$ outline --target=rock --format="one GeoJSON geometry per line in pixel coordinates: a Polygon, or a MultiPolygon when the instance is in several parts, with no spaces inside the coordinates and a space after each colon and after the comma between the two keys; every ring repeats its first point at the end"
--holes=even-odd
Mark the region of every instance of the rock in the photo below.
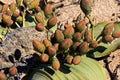
{"type": "MultiPolygon", "coordinates": [[[[4,63],[6,63],[8,61],[9,63],[10,59],[9,61],[10,56],[14,56],[13,57],[16,55],[19,55],[19,57],[24,57],[28,55],[33,54],[35,52],[33,48],[32,40],[36,39],[42,41],[44,39],[46,39],[46,35],[45,31],[41,32],[40,32],[36,30],[35,31],[35,27],[25,27],[27,28],[22,28],[16,29],[12,32],[7,34],[5,37],[5,39],[2,43],[1,45],[0,43],[0,56],[2,56],[4,53],[4,57],[2,57],[0,59],[5,61],[1,62],[4,63]],[[4,58],[7,60],[6,62],[4,59],[4,58]]],[[[4,67],[3,66],[1,67],[0,68],[0,69],[4,67]]],[[[6,67],[5,65],[4,68],[6,67]]]]}

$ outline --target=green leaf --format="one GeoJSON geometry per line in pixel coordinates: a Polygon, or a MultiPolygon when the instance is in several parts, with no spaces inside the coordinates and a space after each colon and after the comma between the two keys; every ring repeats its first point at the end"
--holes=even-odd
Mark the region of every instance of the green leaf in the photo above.
{"type": "Polygon", "coordinates": [[[26,14],[25,27],[36,26],[35,19],[34,21],[34,16],[29,15],[31,14],[26,14]]]}
{"type": "MultiPolygon", "coordinates": [[[[95,36],[95,40],[96,38],[99,42],[99,44],[96,48],[90,49],[86,55],[90,57],[96,58],[100,58],[110,54],[111,52],[117,49],[120,45],[120,38],[118,38],[114,39],[111,43],[103,43],[101,40],[103,36],[104,35],[101,35],[102,32],[106,24],[108,24],[108,22],[103,22],[101,23],[100,23],[97,25],[96,26],[94,30],[96,30],[94,32],[95,36]]],[[[115,28],[114,30],[120,31],[120,23],[116,22],[115,23],[114,29],[115,28]]]]}
{"type": "Polygon", "coordinates": [[[115,40],[110,44],[102,43],[99,44],[99,46],[89,51],[86,55],[90,57],[97,58],[103,57],[109,54],[113,51],[117,49],[120,45],[120,38],[119,38],[115,40]]]}
{"type": "Polygon", "coordinates": [[[48,65],[47,64],[45,65],[39,64],[43,67],[38,68],[34,68],[34,69],[30,71],[34,71],[27,75],[23,80],[107,80],[106,74],[104,68],[96,61],[92,59],[85,56],[83,56],[82,55],[80,64],[76,65],[71,64],[73,65],[66,64],[62,65],[61,66],[60,70],[56,71],[55,71],[48,65]]]}
{"type": "Polygon", "coordinates": [[[25,21],[25,27],[36,26],[35,22],[31,22],[25,21]]]}
{"type": "Polygon", "coordinates": [[[5,28],[0,25],[0,39],[1,39],[7,34],[8,30],[8,28],[5,28]]]}
{"type": "Polygon", "coordinates": [[[103,22],[99,23],[95,26],[94,31],[94,39],[98,39],[102,32],[106,24],[108,24],[108,22],[103,22]]]}

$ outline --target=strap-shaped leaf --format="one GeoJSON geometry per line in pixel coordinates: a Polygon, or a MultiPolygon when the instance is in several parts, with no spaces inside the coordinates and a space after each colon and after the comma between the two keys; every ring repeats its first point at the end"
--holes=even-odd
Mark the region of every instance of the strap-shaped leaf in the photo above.
{"type": "MultiPolygon", "coordinates": [[[[104,36],[100,36],[104,28],[107,23],[108,22],[104,22],[99,24],[95,27],[95,38],[99,38],[98,42],[99,40],[99,45],[95,48],[89,50],[87,54],[87,56],[95,58],[98,58],[103,57],[109,54],[111,54],[109,53],[117,49],[120,45],[120,38],[118,38],[114,39],[111,43],[102,43],[104,42],[100,41],[100,37],[101,38],[104,36]]],[[[120,23],[116,22],[115,23],[114,27],[115,29],[113,30],[118,30],[116,31],[120,32],[120,23]]]]}
{"type": "Polygon", "coordinates": [[[80,64],[76,65],[71,64],[73,65],[66,64],[62,65],[61,66],[60,70],[56,71],[55,71],[50,67],[47,65],[41,65],[42,67],[34,69],[33,68],[33,72],[29,74],[28,75],[27,77],[22,80],[107,80],[106,74],[103,67],[96,61],[92,59],[85,56],[83,56],[82,55],[80,64]]]}

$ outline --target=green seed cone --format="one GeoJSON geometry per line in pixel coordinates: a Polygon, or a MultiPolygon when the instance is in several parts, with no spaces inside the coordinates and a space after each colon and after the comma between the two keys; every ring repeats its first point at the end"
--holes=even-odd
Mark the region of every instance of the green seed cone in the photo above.
{"type": "Polygon", "coordinates": [[[73,27],[71,26],[67,27],[66,28],[63,32],[63,33],[66,39],[67,38],[72,38],[72,37],[74,33],[75,32],[73,27]]]}
{"type": "Polygon", "coordinates": [[[55,56],[56,52],[57,52],[54,46],[49,46],[47,49],[47,51],[50,57],[51,57],[55,56]]]}
{"type": "Polygon", "coordinates": [[[89,47],[87,42],[82,42],[79,46],[79,52],[80,54],[84,54],[88,52],[89,47]]]}
{"type": "Polygon", "coordinates": [[[34,49],[41,53],[44,53],[45,49],[46,49],[44,44],[42,43],[38,40],[33,40],[33,45],[34,49]]]}
{"type": "Polygon", "coordinates": [[[13,3],[11,3],[9,8],[10,8],[11,11],[13,14],[16,9],[16,5],[13,1],[13,3]]]}
{"type": "Polygon", "coordinates": [[[53,69],[57,71],[57,69],[58,71],[60,67],[60,63],[59,60],[55,57],[53,57],[51,66],[52,66],[53,69]]]}
{"type": "Polygon", "coordinates": [[[86,14],[84,15],[88,15],[92,10],[92,5],[91,0],[81,0],[80,4],[82,11],[86,14]]]}
{"type": "Polygon", "coordinates": [[[62,50],[66,50],[72,46],[73,42],[70,38],[68,38],[64,40],[60,45],[60,49],[62,50]]]}
{"type": "Polygon", "coordinates": [[[12,76],[16,75],[18,71],[16,67],[14,66],[12,67],[10,67],[9,72],[10,75],[12,76]]]}
{"type": "Polygon", "coordinates": [[[52,44],[48,39],[44,39],[46,40],[43,40],[44,45],[47,47],[52,46],[52,44]]]}
{"type": "Polygon", "coordinates": [[[4,4],[2,7],[2,13],[6,12],[8,9],[8,4],[4,4]]]}
{"type": "Polygon", "coordinates": [[[38,5],[38,4],[37,0],[32,0],[29,5],[28,4],[29,9],[35,9],[38,5]]]}
{"type": "Polygon", "coordinates": [[[23,21],[23,17],[22,16],[18,16],[16,19],[17,22],[22,23],[23,21]]]}
{"type": "Polygon", "coordinates": [[[23,0],[16,0],[17,7],[18,6],[20,6],[22,1],[23,0]]]}
{"type": "Polygon", "coordinates": [[[26,6],[28,6],[30,2],[30,0],[23,0],[23,4],[26,6]]]}
{"type": "Polygon", "coordinates": [[[73,64],[75,64],[76,65],[80,63],[81,59],[82,58],[78,55],[74,57],[73,60],[73,64]]]}
{"type": "Polygon", "coordinates": [[[41,54],[40,59],[41,62],[47,62],[49,59],[49,55],[45,53],[43,54],[41,54]]]}
{"type": "Polygon", "coordinates": [[[76,27],[77,31],[81,32],[85,29],[86,25],[86,24],[85,20],[80,21],[78,24],[77,22],[75,29],[76,27]]]}
{"type": "Polygon", "coordinates": [[[39,23],[43,23],[44,21],[42,16],[38,14],[36,14],[34,15],[37,22],[39,23]]]}
{"type": "Polygon", "coordinates": [[[51,18],[48,20],[48,28],[50,28],[56,25],[57,21],[57,18],[55,16],[51,18]]]}
{"type": "Polygon", "coordinates": [[[80,32],[76,32],[75,34],[74,32],[73,39],[73,40],[79,42],[81,40],[81,36],[82,36],[80,32]]]}
{"type": "Polygon", "coordinates": [[[46,4],[44,10],[45,15],[49,15],[53,13],[52,6],[51,4],[46,4]]]}
{"type": "Polygon", "coordinates": [[[3,22],[5,22],[8,26],[12,25],[13,21],[12,21],[11,17],[5,14],[3,14],[2,17],[3,22]]]}
{"type": "Polygon", "coordinates": [[[6,75],[2,72],[0,72],[0,80],[7,80],[7,79],[6,75]]]}
{"type": "Polygon", "coordinates": [[[39,22],[36,26],[36,30],[41,31],[45,30],[45,28],[44,24],[40,23],[39,22]]]}
{"type": "Polygon", "coordinates": [[[57,29],[55,32],[54,37],[55,35],[55,40],[59,43],[60,43],[64,40],[64,36],[62,32],[63,31],[61,31],[57,29]]]}

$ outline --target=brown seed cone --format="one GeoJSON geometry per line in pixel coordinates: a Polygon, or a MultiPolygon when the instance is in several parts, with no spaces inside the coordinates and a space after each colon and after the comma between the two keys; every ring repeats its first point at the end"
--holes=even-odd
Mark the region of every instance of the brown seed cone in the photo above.
{"type": "Polygon", "coordinates": [[[113,37],[115,38],[119,38],[120,36],[120,32],[118,31],[114,31],[112,34],[113,37]]]}
{"type": "Polygon", "coordinates": [[[64,40],[60,45],[60,49],[62,50],[66,50],[72,46],[73,42],[70,38],[68,38],[64,40]]]}
{"type": "Polygon", "coordinates": [[[13,75],[17,74],[18,71],[16,67],[15,66],[11,66],[13,67],[10,67],[9,72],[10,75],[15,76],[13,75]]]}
{"type": "Polygon", "coordinates": [[[2,17],[3,22],[4,22],[9,26],[11,26],[13,22],[10,16],[9,16],[5,14],[3,14],[2,17]]]}
{"type": "Polygon", "coordinates": [[[86,25],[86,24],[85,20],[80,21],[79,23],[77,23],[75,28],[80,32],[81,32],[85,29],[86,25]]]}
{"type": "Polygon", "coordinates": [[[53,69],[57,71],[57,69],[58,71],[60,67],[60,63],[59,60],[55,57],[53,57],[51,66],[52,66],[53,69]]]}
{"type": "Polygon", "coordinates": [[[57,52],[54,46],[49,46],[47,49],[47,51],[50,57],[51,57],[55,56],[56,52],[57,52]]]}
{"type": "Polygon", "coordinates": [[[46,49],[44,44],[42,43],[38,40],[33,40],[32,43],[33,41],[33,45],[34,49],[41,53],[44,53],[45,49],[46,49]]]}
{"type": "Polygon", "coordinates": [[[81,40],[81,36],[82,36],[80,32],[76,32],[75,34],[74,32],[73,39],[73,40],[79,42],[81,40]]]}
{"type": "Polygon", "coordinates": [[[29,9],[35,9],[38,5],[38,4],[37,0],[32,0],[29,5],[28,4],[29,9]]]}
{"type": "Polygon", "coordinates": [[[98,46],[98,41],[94,40],[96,41],[92,41],[91,43],[91,47],[95,48],[96,47],[98,46]]]}
{"type": "Polygon", "coordinates": [[[69,27],[73,27],[73,26],[67,23],[65,23],[64,26],[65,30],[66,29],[69,27]]]}
{"type": "Polygon", "coordinates": [[[66,61],[68,64],[72,64],[73,58],[73,56],[69,55],[66,57],[66,61]]]}
{"type": "Polygon", "coordinates": [[[113,31],[109,28],[104,29],[104,33],[103,31],[104,35],[110,35],[112,32],[113,31]]]}
{"type": "Polygon", "coordinates": [[[37,22],[39,23],[43,23],[44,21],[42,16],[38,14],[36,14],[34,15],[37,22]]]}
{"type": "Polygon", "coordinates": [[[12,2],[10,5],[10,7],[9,7],[12,13],[14,13],[14,12],[16,9],[16,3],[12,2]]]}
{"type": "Polygon", "coordinates": [[[36,30],[40,31],[44,31],[45,29],[45,28],[44,24],[40,23],[39,22],[36,26],[36,30]]]}
{"type": "Polygon", "coordinates": [[[80,42],[74,42],[71,48],[72,48],[73,51],[77,51],[78,48],[80,44],[80,42]]]}
{"type": "Polygon", "coordinates": [[[59,49],[59,43],[56,43],[52,46],[54,46],[57,52],[59,49]]]}
{"type": "Polygon", "coordinates": [[[41,53],[40,60],[42,62],[47,62],[49,59],[49,55],[45,53],[43,53],[42,55],[41,53]]]}
{"type": "Polygon", "coordinates": [[[60,43],[64,40],[64,36],[62,32],[62,31],[57,29],[55,32],[55,34],[54,34],[56,42],[60,43]]]}
{"type": "Polygon", "coordinates": [[[108,23],[105,27],[103,33],[105,35],[111,35],[114,27],[114,23],[112,22],[113,23],[108,23]]]}
{"type": "Polygon", "coordinates": [[[10,9],[9,8],[6,12],[6,14],[10,16],[11,14],[12,16],[12,13],[10,9]]]}
{"type": "Polygon", "coordinates": [[[103,41],[106,42],[112,42],[113,41],[113,37],[110,35],[107,35],[103,36],[103,41]]]}
{"type": "Polygon", "coordinates": [[[2,13],[5,13],[8,9],[8,4],[4,4],[2,7],[2,13]]]}
{"type": "Polygon", "coordinates": [[[0,14],[0,22],[2,19],[2,14],[0,14]]]}
{"type": "Polygon", "coordinates": [[[57,21],[57,17],[53,16],[55,17],[50,18],[48,21],[48,28],[50,28],[56,25],[57,21]]]}
{"type": "Polygon", "coordinates": [[[118,31],[114,32],[113,31],[112,36],[115,38],[119,38],[120,36],[120,32],[116,32],[118,31]]]}
{"type": "Polygon", "coordinates": [[[16,18],[17,17],[20,15],[20,11],[19,10],[15,10],[17,11],[14,11],[13,16],[14,17],[16,18]]]}
{"type": "Polygon", "coordinates": [[[36,6],[35,8],[36,12],[39,12],[41,10],[40,6],[36,6]]]}
{"type": "Polygon", "coordinates": [[[85,32],[85,36],[84,34],[85,40],[85,41],[89,42],[93,41],[92,40],[91,30],[90,29],[86,29],[85,32]]]}
{"type": "Polygon", "coordinates": [[[88,52],[89,47],[87,42],[82,42],[79,46],[79,50],[80,54],[84,54],[88,52]]]}
{"type": "Polygon", "coordinates": [[[44,10],[45,15],[49,15],[52,14],[53,10],[52,9],[52,5],[50,4],[46,4],[44,10]]]}
{"type": "Polygon", "coordinates": [[[44,45],[47,47],[52,46],[52,44],[48,39],[44,39],[46,40],[43,40],[44,45]]]}
{"type": "Polygon", "coordinates": [[[0,70],[0,80],[7,80],[7,79],[6,75],[2,72],[0,70]]]}
{"type": "Polygon", "coordinates": [[[75,32],[73,27],[71,26],[67,27],[63,32],[63,33],[66,39],[67,38],[72,38],[72,37],[74,33],[75,32]]]}
{"type": "Polygon", "coordinates": [[[78,55],[74,57],[73,60],[73,64],[75,64],[76,65],[80,63],[81,59],[82,58],[78,55]]]}

